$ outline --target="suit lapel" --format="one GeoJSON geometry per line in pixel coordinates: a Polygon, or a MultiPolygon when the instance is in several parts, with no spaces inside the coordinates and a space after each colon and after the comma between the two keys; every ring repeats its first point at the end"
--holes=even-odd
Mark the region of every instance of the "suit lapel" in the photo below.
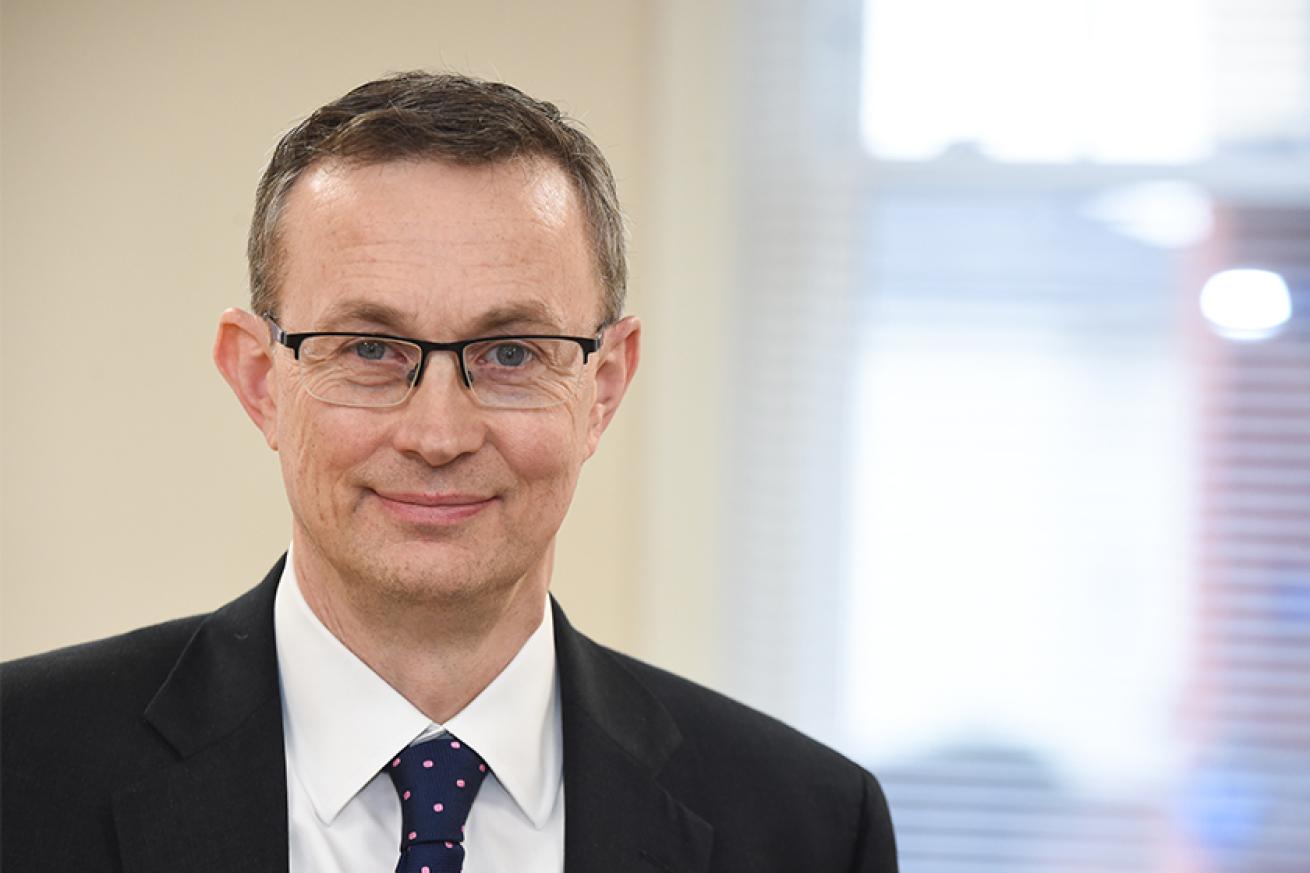
{"type": "Polygon", "coordinates": [[[271,605],[283,564],[279,561],[261,585],[204,620],[143,716],[178,755],[174,765],[118,792],[114,798],[114,816],[125,873],[216,873],[235,870],[286,871],[288,866],[286,771],[271,605]]]}
{"type": "Polygon", "coordinates": [[[565,839],[565,873],[597,873],[659,871],[694,873],[707,869],[713,835],[712,827],[665,790],[657,778],[665,762],[681,745],[681,736],[669,713],[613,656],[573,630],[553,601],[564,745],[565,839]]]}
{"type": "MultiPolygon", "coordinates": [[[[283,563],[279,561],[259,587],[205,619],[143,715],[177,754],[174,765],[118,792],[114,798],[114,819],[125,873],[222,873],[242,871],[288,871],[286,769],[271,606],[283,563]]],[[[664,789],[657,779],[664,764],[683,744],[677,726],[662,705],[610,654],[576,632],[553,602],[564,742],[566,873],[609,873],[613,871],[695,873],[707,870],[713,837],[713,828],[664,789]]]]}

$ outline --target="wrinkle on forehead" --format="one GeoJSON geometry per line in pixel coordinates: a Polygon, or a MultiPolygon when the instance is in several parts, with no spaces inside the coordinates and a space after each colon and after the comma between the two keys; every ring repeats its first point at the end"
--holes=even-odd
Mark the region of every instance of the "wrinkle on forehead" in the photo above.
{"type": "MultiPolygon", "coordinates": [[[[447,163],[445,171],[425,172],[423,166],[441,161],[398,161],[366,166],[333,159],[311,167],[288,199],[286,302],[299,297],[298,316],[301,330],[340,320],[341,312],[324,311],[324,306],[351,298],[386,303],[394,316],[403,313],[406,330],[435,339],[509,322],[539,325],[546,332],[580,333],[592,328],[590,293],[575,301],[574,289],[590,289],[594,266],[579,199],[571,179],[557,164],[541,159],[465,168],[447,163]],[[549,303],[549,317],[520,312],[514,318],[502,317],[505,309],[530,297],[549,303]]],[[[382,324],[383,319],[356,318],[356,323],[382,324]]]]}
{"type": "MultiPolygon", "coordinates": [[[[557,228],[566,225],[572,208],[581,208],[573,182],[565,171],[555,162],[542,158],[529,157],[489,164],[484,167],[495,173],[518,173],[527,186],[529,204],[537,221],[548,227],[557,228]]],[[[380,172],[391,163],[442,163],[440,159],[415,158],[376,164],[357,164],[341,159],[322,160],[312,165],[297,183],[322,204],[352,196],[358,183],[357,174],[373,169],[380,172]]]]}
{"type": "MultiPolygon", "coordinates": [[[[462,336],[420,337],[439,341],[485,335],[508,329],[557,331],[566,328],[567,322],[563,314],[547,301],[531,299],[494,305],[484,311],[480,311],[466,324],[461,323],[468,335],[462,336]]],[[[398,308],[366,298],[348,298],[335,302],[325,310],[320,319],[322,328],[332,330],[358,327],[381,328],[391,333],[402,335],[413,331],[415,325],[422,323],[419,312],[398,308]]]]}

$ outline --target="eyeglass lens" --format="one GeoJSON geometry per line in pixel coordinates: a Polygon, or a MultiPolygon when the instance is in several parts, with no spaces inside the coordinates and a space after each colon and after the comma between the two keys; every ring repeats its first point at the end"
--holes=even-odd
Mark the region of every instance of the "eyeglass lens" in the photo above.
{"type": "MultiPolygon", "coordinates": [[[[300,347],[300,361],[303,368],[306,390],[314,397],[332,404],[367,407],[384,407],[402,404],[412,389],[423,358],[422,348],[407,342],[360,336],[320,336],[307,338],[300,347]]],[[[466,346],[463,352],[464,371],[475,396],[483,405],[507,408],[540,408],[563,404],[573,395],[584,360],[580,346],[571,340],[546,339],[495,338],[466,346]]]]}

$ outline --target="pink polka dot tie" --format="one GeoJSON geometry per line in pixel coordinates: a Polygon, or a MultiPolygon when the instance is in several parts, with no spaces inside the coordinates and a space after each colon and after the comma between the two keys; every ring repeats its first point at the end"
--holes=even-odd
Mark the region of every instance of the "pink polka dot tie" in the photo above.
{"type": "Polygon", "coordinates": [[[399,861],[395,873],[458,873],[462,870],[465,854],[463,846],[464,826],[474,799],[487,773],[487,765],[475,752],[449,733],[402,750],[386,767],[401,802],[402,830],[399,861]]]}

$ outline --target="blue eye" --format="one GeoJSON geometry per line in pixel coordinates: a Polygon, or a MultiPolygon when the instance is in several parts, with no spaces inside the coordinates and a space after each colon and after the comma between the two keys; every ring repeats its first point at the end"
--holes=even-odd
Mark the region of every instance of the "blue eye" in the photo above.
{"type": "Polygon", "coordinates": [[[376,340],[362,340],[354,345],[354,350],[357,356],[363,359],[371,361],[376,361],[380,360],[385,356],[386,350],[386,343],[376,340]]]}
{"type": "Polygon", "coordinates": [[[525,363],[529,356],[529,350],[524,346],[520,344],[503,343],[492,348],[492,357],[496,365],[511,368],[518,367],[525,363]]]}

